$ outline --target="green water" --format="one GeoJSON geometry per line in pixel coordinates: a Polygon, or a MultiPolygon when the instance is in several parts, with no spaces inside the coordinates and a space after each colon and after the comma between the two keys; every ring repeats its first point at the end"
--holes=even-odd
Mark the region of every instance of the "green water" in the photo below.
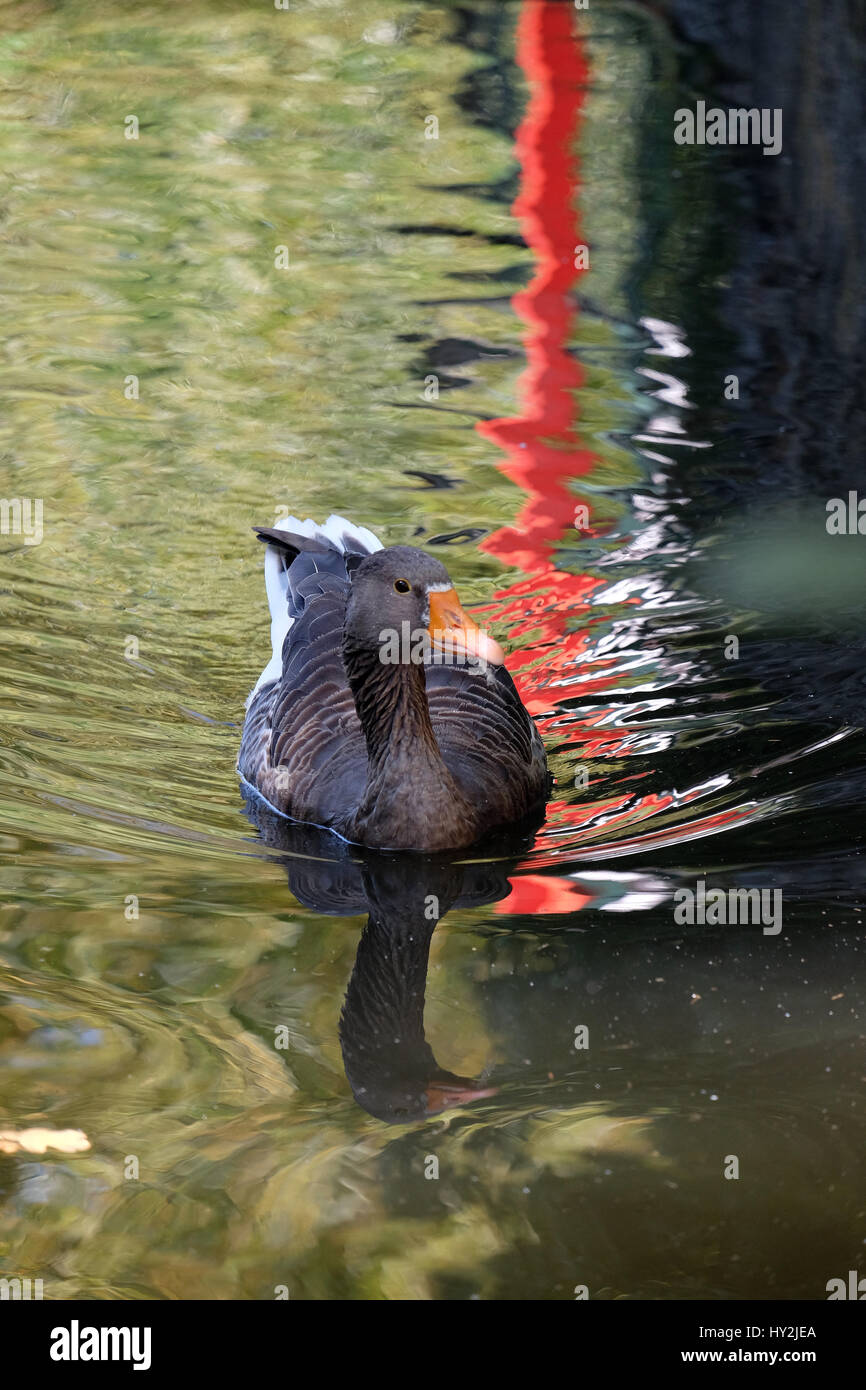
{"type": "MultiPolygon", "coordinates": [[[[827,801],[827,787],[862,766],[861,734],[834,712],[777,711],[757,676],[734,673],[719,655],[734,612],[743,632],[758,619],[735,595],[723,612],[676,577],[686,543],[623,553],[703,487],[701,472],[664,474],[633,444],[655,412],[643,368],[688,374],[694,363],[659,356],[641,319],[711,314],[720,273],[695,227],[725,228],[698,161],[669,179],[672,151],[645,112],[674,82],[674,42],[631,6],[611,4],[580,17],[594,75],[582,116],[580,200],[594,259],[573,346],[585,369],[579,428],[598,462],[589,482],[604,538],[563,537],[558,569],[612,586],[590,616],[564,598],[562,635],[587,626],[579,682],[546,698],[560,809],[515,871],[512,899],[454,906],[433,935],[423,1023],[439,1066],[496,1094],[396,1125],[370,1114],[347,1081],[337,1024],[367,911],[338,915],[306,905],[244,814],[234,766],[245,699],[268,657],[269,624],[253,524],[341,511],[392,542],[440,545],[464,603],[495,605],[521,579],[476,542],[513,523],[525,499],[476,421],[516,413],[525,358],[511,294],[529,282],[535,259],[509,209],[518,184],[513,137],[527,93],[513,54],[517,5],[436,6],[379,0],[299,0],[285,13],[261,4],[25,3],[0,9],[0,392],[0,491],[44,501],[42,543],[0,536],[3,681],[0,708],[0,1128],[82,1129],[91,1147],[81,1154],[0,1155],[0,1274],[44,1278],[46,1298],[267,1299],[282,1285],[298,1299],[568,1298],[584,1283],[593,1297],[824,1298],[825,1281],[854,1267],[863,1242],[859,906],[841,887],[852,851],[856,796],[827,801]],[[677,877],[728,872],[731,881],[787,888],[788,927],[778,942],[753,930],[683,937],[669,909],[677,877]],[[452,389],[424,400],[433,344],[452,389]],[[582,764],[593,767],[592,815],[568,819],[587,799],[573,783],[582,764]],[[728,1154],[740,1155],[741,1181],[722,1178],[728,1154]],[[574,1049],[580,1024],[596,1041],[587,1055],[574,1049]],[[822,843],[803,848],[817,816],[822,843]]],[[[691,439],[725,445],[713,411],[680,412],[691,439]]],[[[719,539],[710,504],[695,550],[719,539]]],[[[710,359],[727,332],[705,320],[710,359]]],[[[528,621],[511,646],[534,641],[528,621]]]]}

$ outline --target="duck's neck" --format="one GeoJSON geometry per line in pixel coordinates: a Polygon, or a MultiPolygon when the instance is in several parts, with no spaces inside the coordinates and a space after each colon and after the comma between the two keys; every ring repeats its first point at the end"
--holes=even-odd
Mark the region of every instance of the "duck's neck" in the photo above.
{"type": "Polygon", "coordinates": [[[427,698],[424,666],[420,663],[382,663],[379,651],[357,646],[346,633],[343,645],[344,665],[367,746],[368,761],[367,784],[355,817],[354,829],[360,841],[396,848],[443,848],[460,842],[460,818],[473,815],[443,760],[431,722],[427,698]]]}
{"type": "Polygon", "coordinates": [[[360,941],[340,1020],[340,1039],[346,1073],[354,1092],[362,1090],[368,1094],[395,1089],[396,1080],[415,1079],[419,1093],[438,1065],[424,1035],[423,1019],[426,978],[431,937],[438,921],[423,918],[424,894],[418,889],[420,909],[406,919],[392,909],[384,918],[372,911],[360,941]]]}
{"type": "Polygon", "coordinates": [[[371,776],[378,773],[390,762],[407,752],[423,752],[441,760],[429,713],[423,664],[417,663],[386,663],[381,660],[379,652],[355,645],[347,634],[343,644],[344,665],[366,741],[371,776]]]}
{"type": "Polygon", "coordinates": [[[460,894],[466,879],[465,867],[425,857],[413,865],[402,855],[369,857],[361,866],[370,915],[359,944],[340,1019],[339,1034],[346,1074],[357,1101],[366,1111],[388,1122],[406,1122],[442,1108],[444,1104],[492,1093],[478,1090],[476,1082],[440,1068],[424,1033],[425,990],[431,939],[437,924],[460,894]],[[456,1098],[448,1103],[448,1091],[456,1098]]]}

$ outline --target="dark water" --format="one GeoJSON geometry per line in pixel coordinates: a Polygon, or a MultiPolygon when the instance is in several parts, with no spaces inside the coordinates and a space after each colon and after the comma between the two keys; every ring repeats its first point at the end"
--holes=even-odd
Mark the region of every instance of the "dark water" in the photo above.
{"type": "Polygon", "coordinates": [[[87,1150],[0,1153],[0,1275],[42,1277],[46,1297],[271,1299],[280,1285],[298,1299],[574,1298],[814,1298],[864,1260],[863,1142],[863,537],[827,535],[825,506],[862,477],[863,230],[856,50],[836,37],[819,51],[755,21],[740,47],[692,6],[526,4],[294,3],[288,14],[253,4],[136,6],[72,3],[14,6],[0,21],[2,495],[43,500],[44,537],[0,536],[3,649],[0,952],[0,1130],[84,1131],[87,1150]],[[244,701],[268,654],[268,623],[259,556],[249,528],[282,510],[321,518],[338,509],[392,542],[431,546],[510,652],[509,665],[546,739],[556,784],[545,825],[521,842],[456,861],[363,856],[244,807],[234,768],[244,701]],[[785,107],[785,152],[675,146],[672,111],[701,97],[727,102],[785,107]],[[782,929],[677,922],[674,893],[697,885],[781,891],[782,929]]]}

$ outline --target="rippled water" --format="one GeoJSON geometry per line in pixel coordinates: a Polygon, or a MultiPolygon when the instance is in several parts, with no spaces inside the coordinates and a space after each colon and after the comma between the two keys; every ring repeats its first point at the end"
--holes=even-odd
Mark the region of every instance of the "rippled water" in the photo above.
{"type": "Polygon", "coordinates": [[[691,94],[699,52],[639,6],[396,3],[298,0],[288,14],[251,4],[133,7],[72,2],[5,9],[0,34],[2,495],[43,500],[44,539],[0,535],[3,649],[0,948],[0,1129],[84,1130],[87,1152],[0,1155],[0,1273],[43,1277],[50,1298],[299,1298],[572,1298],[578,1284],[598,1298],[824,1298],[826,1281],[862,1261],[862,1041],[863,564],[856,537],[827,537],[824,503],[857,485],[835,407],[856,352],[819,302],[769,293],[762,266],[786,249],[754,221],[778,173],[737,163],[736,152],[675,147],[669,116],[691,94]],[[269,624],[253,526],[281,509],[321,518],[337,508],[392,542],[431,546],[510,650],[509,665],[545,737],[557,781],[545,826],[503,856],[395,865],[267,822],[242,800],[234,767],[245,698],[266,660],[269,624]],[[697,883],[783,891],[784,927],[679,925],[672,894],[697,883]],[[801,312],[814,326],[808,373],[793,329],[801,312]],[[434,932],[419,906],[433,891],[445,916],[434,932]]]}

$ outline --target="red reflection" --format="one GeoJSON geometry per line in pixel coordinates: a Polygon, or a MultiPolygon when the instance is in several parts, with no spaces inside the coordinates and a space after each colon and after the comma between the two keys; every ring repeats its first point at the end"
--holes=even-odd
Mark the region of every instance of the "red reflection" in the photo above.
{"type": "MultiPolygon", "coordinates": [[[[502,448],[508,457],[499,468],[530,495],[513,527],[501,528],[481,547],[506,563],[529,572],[552,569],[547,543],[561,537],[574,523],[576,498],[567,482],[591,471],[597,459],[579,444],[575,433],[576,391],[584,381],[581,365],[567,350],[577,308],[568,293],[583,270],[576,267],[576,248],[582,244],[576,198],[579,181],[574,149],[589,71],[580,37],[572,29],[572,7],[555,0],[524,0],[517,31],[517,59],[532,89],[527,113],[517,133],[515,150],[522,169],[521,188],[512,210],[539,264],[529,287],[512,298],[515,311],[529,327],[523,338],[529,365],[520,382],[521,416],[480,423],[477,430],[502,448]]],[[[571,581],[578,596],[592,580],[560,574],[560,581],[571,581]]],[[[516,603],[514,611],[523,613],[524,603],[516,603]]]]}
{"type": "MultiPolygon", "coordinates": [[[[520,415],[478,424],[479,433],[499,446],[506,457],[497,466],[528,495],[514,525],[501,528],[482,543],[482,549],[531,576],[495,593],[495,615],[506,622],[512,639],[530,638],[507,662],[525,704],[545,735],[555,740],[561,727],[570,745],[580,739],[581,755],[590,769],[590,784],[574,804],[559,798],[549,803],[546,838],[578,832],[590,822],[608,840],[615,831],[619,847],[661,844],[678,837],[673,827],[623,839],[622,828],[659,817],[701,794],[594,795],[592,760],[621,755],[626,735],[610,721],[610,710],[596,711],[579,719],[561,708],[562,701],[610,688],[616,657],[580,664],[591,645],[592,612],[588,599],[601,580],[558,570],[551,556],[552,546],[574,527],[576,506],[584,501],[572,482],[591,473],[598,457],[580,444],[577,427],[583,368],[569,349],[578,314],[574,289],[585,268],[577,249],[583,246],[578,201],[580,178],[576,147],[591,72],[573,6],[558,0],[524,0],[518,24],[516,55],[532,94],[514,146],[521,169],[520,190],[512,210],[538,263],[529,287],[512,298],[515,311],[525,324],[524,341],[528,365],[519,382],[520,415]]],[[[502,912],[526,910],[528,900],[538,893],[538,911],[573,911],[586,903],[566,880],[544,890],[536,878],[501,904],[502,912]]],[[[749,816],[747,808],[709,816],[693,825],[703,834],[749,816]]],[[[577,857],[572,840],[568,856],[577,857]]]]}
{"type": "MultiPolygon", "coordinates": [[[[517,59],[532,90],[527,112],[516,136],[516,154],[522,170],[520,190],[512,210],[538,262],[531,284],[512,298],[515,311],[527,326],[524,341],[528,364],[520,382],[520,416],[480,423],[477,430],[500,447],[507,457],[497,466],[529,495],[514,525],[502,528],[482,543],[482,549],[533,576],[495,594],[497,612],[517,640],[531,632],[532,640],[512,656],[508,663],[528,710],[538,719],[543,733],[556,718],[549,713],[556,700],[550,686],[566,681],[577,657],[589,644],[585,627],[566,634],[566,621],[587,611],[586,597],[600,582],[590,577],[558,571],[549,555],[551,544],[573,527],[579,498],[568,484],[592,470],[597,456],[580,445],[576,432],[577,392],[583,381],[583,367],[567,349],[578,310],[570,293],[583,271],[577,249],[582,245],[577,200],[579,181],[575,147],[589,72],[581,36],[575,32],[572,7],[555,0],[524,0],[517,31],[517,59]]],[[[599,809],[596,803],[581,809],[554,802],[549,809],[555,820],[565,815],[574,826],[599,809]]],[[[582,687],[597,688],[604,682],[601,675],[582,687]]]]}
{"type": "Polygon", "coordinates": [[[531,916],[563,914],[577,912],[593,901],[592,897],[584,892],[572,880],[554,875],[538,875],[528,874],[516,876],[511,879],[512,891],[508,897],[495,904],[494,912],[503,915],[526,915],[531,916]]]}

